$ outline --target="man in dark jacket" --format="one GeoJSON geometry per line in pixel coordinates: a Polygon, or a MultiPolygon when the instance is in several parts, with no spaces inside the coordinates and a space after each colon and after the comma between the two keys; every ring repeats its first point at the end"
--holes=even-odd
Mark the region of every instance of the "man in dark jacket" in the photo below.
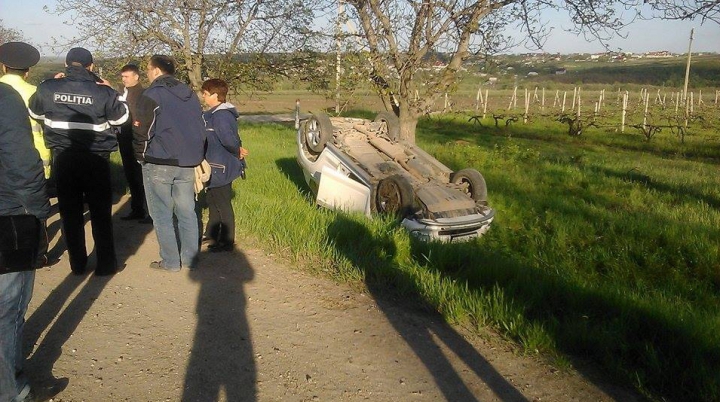
{"type": "Polygon", "coordinates": [[[199,248],[199,222],[195,211],[194,184],[195,178],[194,167],[200,164],[204,157],[204,147],[206,138],[201,106],[197,96],[192,89],[174,77],[175,65],[173,58],[163,55],[155,55],[149,60],[147,75],[151,83],[139,101],[137,114],[134,118],[136,157],[143,162],[143,178],[148,207],[158,239],[161,260],[152,262],[149,267],[174,272],[180,271],[182,266],[192,269],[196,267],[199,248]],[[177,217],[177,234],[173,222],[173,214],[177,217]],[[181,243],[178,248],[177,238],[181,243]]]}
{"type": "Polygon", "coordinates": [[[31,116],[45,124],[45,144],[52,149],[57,185],[58,202],[65,242],[67,246],[72,272],[79,275],[85,272],[88,258],[85,241],[84,224],[84,202],[88,203],[97,258],[96,275],[111,275],[117,272],[117,268],[112,225],[112,200],[109,157],[111,152],[117,149],[116,127],[128,120],[129,112],[127,106],[119,100],[119,93],[91,72],[94,66],[91,53],[83,48],[72,48],[66,56],[66,72],[63,78],[45,80],[39,85],[35,94],[31,97],[29,107],[31,116]]]}
{"type": "MultiPolygon", "coordinates": [[[[43,165],[38,152],[33,145],[32,133],[26,107],[19,93],[4,83],[0,83],[0,152],[0,216],[27,214],[33,215],[42,220],[47,219],[50,213],[50,207],[46,192],[43,165]]],[[[29,382],[23,371],[22,334],[25,314],[32,295],[35,273],[29,266],[28,270],[0,274],[0,401],[31,401],[29,382]]]]}
{"type": "Polygon", "coordinates": [[[130,118],[126,123],[122,125],[118,137],[119,150],[121,155],[124,173],[129,189],[131,197],[131,210],[128,215],[120,218],[122,220],[139,220],[144,223],[152,223],[151,219],[146,217],[145,204],[145,196],[142,177],[142,168],[135,156],[133,146],[133,132],[134,128],[132,122],[133,117],[137,112],[137,104],[139,99],[142,95],[144,88],[140,83],[139,68],[135,65],[129,64],[121,67],[121,78],[125,88],[121,98],[128,106],[130,111],[130,118]]]}

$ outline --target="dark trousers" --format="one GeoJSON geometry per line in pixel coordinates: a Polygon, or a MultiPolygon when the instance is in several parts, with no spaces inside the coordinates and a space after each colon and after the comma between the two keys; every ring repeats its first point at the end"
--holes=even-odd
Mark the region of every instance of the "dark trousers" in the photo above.
{"type": "Polygon", "coordinates": [[[206,191],[206,199],[209,211],[209,218],[205,232],[205,236],[213,240],[217,244],[221,245],[234,243],[235,235],[235,217],[231,202],[233,194],[232,189],[232,183],[220,187],[208,188],[206,191]]]}
{"type": "Polygon", "coordinates": [[[145,194],[143,185],[142,168],[135,156],[132,143],[132,133],[121,132],[118,136],[119,151],[121,156],[124,173],[129,189],[131,197],[131,214],[145,215],[145,194]]]}
{"type": "Polygon", "coordinates": [[[72,270],[76,272],[84,272],[87,262],[87,256],[84,227],[84,202],[88,204],[97,259],[96,272],[114,272],[117,266],[115,251],[111,215],[112,199],[109,162],[108,157],[84,151],[65,151],[55,155],[54,169],[56,173],[59,211],[62,223],[62,231],[68,251],[72,270]]]}

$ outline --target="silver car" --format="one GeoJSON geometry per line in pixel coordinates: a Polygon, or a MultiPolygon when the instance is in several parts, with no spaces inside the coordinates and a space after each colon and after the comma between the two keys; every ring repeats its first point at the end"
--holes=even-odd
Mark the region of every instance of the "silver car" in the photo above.
{"type": "Polygon", "coordinates": [[[361,212],[369,216],[373,213],[387,213],[396,215],[411,234],[423,240],[462,241],[478,237],[487,231],[494,217],[494,210],[488,206],[486,184],[482,175],[475,169],[464,169],[454,172],[414,144],[398,141],[399,121],[393,113],[382,112],[373,121],[358,118],[330,117],[324,114],[315,114],[300,122],[297,135],[297,160],[303,171],[306,181],[316,197],[316,203],[324,207],[361,212]]]}

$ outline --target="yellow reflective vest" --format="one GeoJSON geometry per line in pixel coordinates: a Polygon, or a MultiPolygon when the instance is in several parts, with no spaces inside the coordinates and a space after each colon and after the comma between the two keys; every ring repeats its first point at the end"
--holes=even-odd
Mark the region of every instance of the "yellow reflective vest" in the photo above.
{"type": "MultiPolygon", "coordinates": [[[[49,179],[50,171],[50,166],[51,152],[45,145],[42,127],[37,121],[29,117],[32,129],[34,144],[39,153],[44,165],[45,173],[45,177],[49,179]]],[[[36,92],[36,86],[28,83],[20,76],[12,74],[6,74],[0,77],[0,82],[7,84],[14,88],[21,96],[27,108],[30,97],[36,92]]]]}

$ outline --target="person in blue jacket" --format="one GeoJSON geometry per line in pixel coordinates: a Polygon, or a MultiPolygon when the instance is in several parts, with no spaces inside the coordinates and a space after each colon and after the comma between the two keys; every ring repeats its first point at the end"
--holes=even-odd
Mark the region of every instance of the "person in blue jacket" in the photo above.
{"type": "Polygon", "coordinates": [[[207,193],[206,198],[209,210],[209,218],[203,237],[211,242],[207,248],[212,252],[234,251],[235,239],[235,217],[231,201],[233,196],[232,181],[244,174],[244,161],[240,159],[241,141],[239,137],[237,119],[239,115],[235,107],[226,101],[228,86],[226,82],[220,79],[209,79],[202,84],[202,98],[209,108],[203,115],[206,124],[207,140],[205,158],[211,167],[210,179],[207,185],[207,193]]]}
{"type": "Polygon", "coordinates": [[[138,100],[133,123],[133,143],[137,160],[142,161],[143,181],[148,208],[158,241],[161,260],[150,262],[150,268],[178,273],[182,267],[193,269],[198,268],[200,235],[198,218],[195,209],[195,168],[203,161],[206,136],[200,101],[193,90],[174,76],[176,64],[174,59],[166,55],[153,55],[148,62],[147,76],[151,83],[138,100]]]}

